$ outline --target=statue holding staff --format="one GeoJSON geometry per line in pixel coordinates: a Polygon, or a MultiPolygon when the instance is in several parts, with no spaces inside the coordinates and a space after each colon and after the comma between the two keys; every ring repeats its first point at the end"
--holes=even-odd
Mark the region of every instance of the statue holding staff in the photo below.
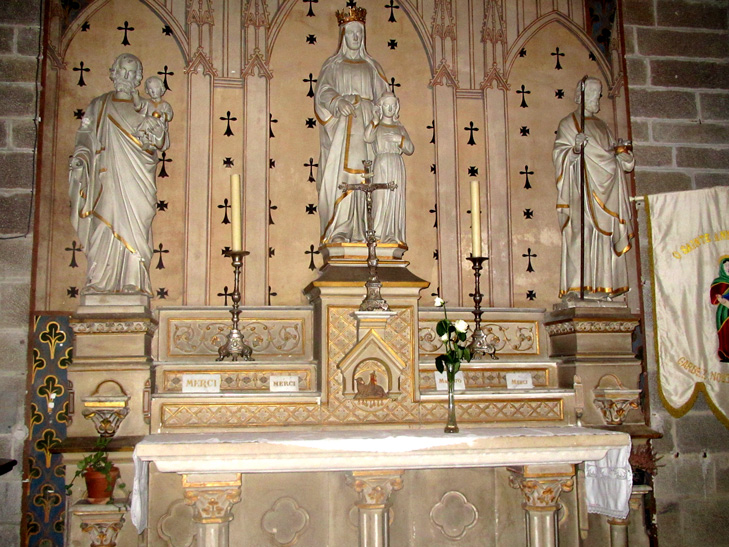
{"type": "Polygon", "coordinates": [[[633,232],[632,213],[625,173],[634,169],[634,159],[630,149],[630,143],[615,141],[606,123],[595,116],[600,111],[600,99],[602,95],[602,83],[597,78],[585,78],[578,83],[575,100],[581,107],[560,121],[553,149],[553,161],[556,173],[558,194],[557,209],[562,238],[562,253],[559,297],[565,299],[583,298],[596,299],[612,298],[629,290],[626,256],[632,245],[633,232]],[[586,199],[582,203],[583,190],[586,199]]]}

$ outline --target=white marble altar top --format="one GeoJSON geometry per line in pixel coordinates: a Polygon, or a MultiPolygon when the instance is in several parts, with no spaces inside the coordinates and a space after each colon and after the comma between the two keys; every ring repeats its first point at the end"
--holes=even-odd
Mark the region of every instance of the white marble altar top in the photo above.
{"type": "Polygon", "coordinates": [[[240,472],[246,473],[438,468],[467,467],[487,467],[549,463],[575,463],[603,458],[608,450],[630,445],[630,436],[624,433],[577,427],[514,428],[482,428],[463,428],[459,434],[447,434],[439,429],[341,429],[329,428],[317,430],[250,431],[219,434],[160,434],[146,437],[135,449],[135,459],[139,461],[153,461],[160,471],[181,473],[240,472]]]}
{"type": "Polygon", "coordinates": [[[630,448],[630,436],[624,433],[577,427],[512,428],[478,428],[463,428],[459,434],[446,434],[440,429],[355,429],[323,428],[316,430],[293,429],[274,431],[249,430],[241,432],[217,434],[160,434],[147,436],[136,447],[134,453],[135,473],[131,512],[133,522],[140,533],[146,528],[147,504],[148,463],[153,461],[159,471],[192,474],[340,471],[514,466],[541,464],[569,464],[603,459],[610,450],[630,448]]]}

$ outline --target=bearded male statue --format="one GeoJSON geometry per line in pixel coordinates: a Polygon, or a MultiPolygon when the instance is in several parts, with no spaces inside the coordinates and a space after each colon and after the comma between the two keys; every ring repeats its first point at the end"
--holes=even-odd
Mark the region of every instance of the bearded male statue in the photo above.
{"type": "Polygon", "coordinates": [[[147,119],[143,113],[137,111],[134,99],[143,76],[142,62],[132,54],[118,55],[109,72],[115,90],[94,98],[87,108],[76,135],[75,148],[69,164],[69,191],[71,202],[71,221],[77,232],[87,258],[87,272],[83,294],[99,294],[120,293],[152,295],[149,268],[153,253],[151,224],[156,212],[156,177],[157,154],[170,147],[166,122],[157,118],[147,119]],[[144,132],[137,131],[143,121],[146,127],[144,132]]]}

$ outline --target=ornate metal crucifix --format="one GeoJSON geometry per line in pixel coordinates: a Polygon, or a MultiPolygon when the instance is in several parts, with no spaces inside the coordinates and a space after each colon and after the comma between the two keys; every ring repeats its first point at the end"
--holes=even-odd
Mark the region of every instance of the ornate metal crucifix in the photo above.
{"type": "Polygon", "coordinates": [[[354,184],[340,183],[339,187],[343,192],[354,191],[360,191],[365,193],[367,210],[365,231],[368,249],[368,257],[367,262],[369,270],[369,277],[365,285],[368,293],[360,306],[360,311],[389,311],[389,306],[381,295],[382,284],[379,279],[377,273],[378,260],[376,254],[377,239],[374,227],[374,221],[372,207],[372,193],[376,190],[388,190],[393,191],[397,186],[396,182],[382,183],[373,183],[371,179],[375,175],[371,172],[372,160],[363,160],[364,169],[363,182],[354,184]]]}

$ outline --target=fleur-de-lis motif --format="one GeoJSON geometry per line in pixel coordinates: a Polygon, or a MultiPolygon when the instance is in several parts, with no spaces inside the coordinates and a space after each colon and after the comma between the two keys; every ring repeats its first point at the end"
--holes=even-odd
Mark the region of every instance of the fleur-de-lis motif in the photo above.
{"type": "Polygon", "coordinates": [[[46,366],[46,360],[40,356],[40,352],[37,348],[33,348],[33,354],[32,377],[32,382],[34,382],[37,371],[44,369],[46,366]]]}
{"type": "MultiPolygon", "coordinates": [[[[42,473],[40,467],[36,464],[36,460],[32,457],[28,457],[28,479],[31,480],[36,479],[40,477],[42,473]]],[[[65,472],[64,475],[65,477],[65,472]]]]}
{"type": "Polygon", "coordinates": [[[51,450],[60,446],[61,440],[57,437],[55,432],[51,429],[46,429],[41,436],[35,443],[35,449],[40,452],[44,452],[47,469],[49,466],[50,468],[52,455],[51,450]]]}
{"type": "Polygon", "coordinates": [[[65,356],[58,360],[58,364],[59,368],[63,369],[67,369],[72,362],[73,354],[73,348],[69,347],[66,351],[65,356]]]}
{"type": "Polygon", "coordinates": [[[40,491],[33,499],[33,504],[38,507],[42,507],[44,514],[44,522],[48,524],[50,513],[52,508],[61,504],[62,500],[61,496],[54,489],[53,485],[46,483],[41,487],[40,491]]]}
{"type": "Polygon", "coordinates": [[[61,396],[65,391],[63,386],[59,384],[58,380],[54,375],[49,375],[41,386],[38,387],[37,392],[38,395],[46,399],[48,408],[48,412],[50,414],[55,405],[55,399],[61,396]]]}
{"type": "Polygon", "coordinates": [[[43,414],[39,411],[38,407],[35,403],[31,403],[31,410],[29,420],[30,424],[30,434],[32,438],[34,426],[37,425],[42,424],[44,420],[43,414]]]}
{"type": "Polygon", "coordinates": [[[52,360],[55,359],[55,351],[57,345],[65,343],[67,338],[65,332],[62,331],[58,323],[53,321],[48,323],[46,330],[40,334],[39,339],[40,341],[49,345],[50,356],[52,360]]]}

